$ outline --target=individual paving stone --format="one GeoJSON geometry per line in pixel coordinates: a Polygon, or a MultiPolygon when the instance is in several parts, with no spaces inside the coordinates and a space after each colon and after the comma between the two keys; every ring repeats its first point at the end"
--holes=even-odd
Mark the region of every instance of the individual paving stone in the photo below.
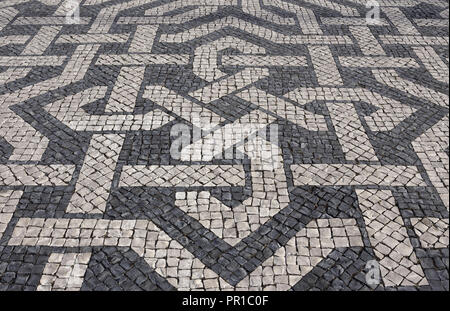
{"type": "Polygon", "coordinates": [[[240,283],[235,287],[239,290],[242,287],[258,291],[265,290],[269,291],[278,290],[289,290],[325,258],[336,248],[360,247],[364,246],[361,236],[361,233],[354,219],[318,219],[308,223],[306,227],[302,229],[283,247],[277,250],[274,255],[267,260],[240,283]]]}
{"type": "Polygon", "coordinates": [[[37,291],[49,291],[53,290],[60,291],[76,291],[80,290],[83,283],[84,276],[92,253],[53,253],[48,257],[48,262],[45,267],[37,291]]]}
{"type": "Polygon", "coordinates": [[[427,218],[412,218],[411,223],[421,243],[423,248],[447,248],[449,244],[449,219],[427,218]]]}
{"type": "Polygon", "coordinates": [[[356,191],[365,222],[370,241],[376,256],[379,261],[382,276],[385,286],[419,286],[428,284],[423,271],[412,246],[402,217],[396,204],[392,193],[388,190],[379,190],[369,189],[361,190],[357,189],[356,191]]]}
{"type": "Polygon", "coordinates": [[[118,135],[114,134],[106,135],[101,135],[97,134],[92,137],[90,145],[88,150],[75,187],[75,191],[66,210],[69,213],[103,213],[106,209],[106,205],[114,175],[121,148],[125,138],[124,135],[118,135]]]}

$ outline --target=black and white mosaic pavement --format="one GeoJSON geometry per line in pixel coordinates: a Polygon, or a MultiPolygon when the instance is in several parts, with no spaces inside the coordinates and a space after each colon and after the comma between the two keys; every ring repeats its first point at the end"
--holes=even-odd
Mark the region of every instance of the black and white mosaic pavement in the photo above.
{"type": "Polygon", "coordinates": [[[449,290],[449,79],[448,0],[378,0],[317,0],[0,0],[0,290],[443,290],[449,290]]]}

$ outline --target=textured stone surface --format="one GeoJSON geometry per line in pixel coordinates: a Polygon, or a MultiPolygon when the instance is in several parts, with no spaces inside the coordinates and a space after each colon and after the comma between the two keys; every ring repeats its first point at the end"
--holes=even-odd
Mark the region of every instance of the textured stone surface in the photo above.
{"type": "Polygon", "coordinates": [[[69,0],[4,0],[0,2],[0,290],[166,290],[449,290],[449,193],[448,0],[379,0],[380,19],[367,19],[366,0],[73,0],[79,4],[80,19],[70,15],[69,0]],[[174,153],[180,128],[192,136],[174,153]],[[372,266],[379,268],[379,279],[369,279],[372,266]]]}

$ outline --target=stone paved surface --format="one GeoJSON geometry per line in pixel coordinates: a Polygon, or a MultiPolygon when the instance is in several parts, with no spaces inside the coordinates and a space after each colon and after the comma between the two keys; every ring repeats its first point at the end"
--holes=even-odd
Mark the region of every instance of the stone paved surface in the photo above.
{"type": "Polygon", "coordinates": [[[449,290],[449,97],[448,0],[379,0],[380,18],[366,20],[371,16],[364,0],[80,0],[78,20],[75,0],[0,0],[0,290],[440,290],[449,290]],[[188,139],[176,158],[177,129],[187,129],[188,139]],[[370,283],[366,277],[379,270],[379,282],[370,283]]]}

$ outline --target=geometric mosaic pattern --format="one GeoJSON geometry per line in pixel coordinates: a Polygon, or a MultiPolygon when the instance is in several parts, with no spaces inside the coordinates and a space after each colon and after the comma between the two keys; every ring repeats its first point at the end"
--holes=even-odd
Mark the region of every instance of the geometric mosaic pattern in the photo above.
{"type": "Polygon", "coordinates": [[[377,23],[368,23],[366,0],[80,0],[79,19],[71,20],[74,0],[1,0],[0,5],[0,290],[366,290],[449,290],[449,36],[449,3],[443,0],[380,0],[377,23]],[[193,135],[177,159],[171,150],[178,138],[172,129],[181,124],[193,135]],[[368,262],[379,266],[380,278],[378,284],[367,284],[368,262]],[[258,146],[269,147],[270,166],[256,150],[258,146]],[[224,132],[246,129],[236,140],[228,140],[224,132]],[[210,148],[218,138],[224,144],[221,150],[210,148]],[[256,132],[266,135],[252,139],[256,132]]]}

